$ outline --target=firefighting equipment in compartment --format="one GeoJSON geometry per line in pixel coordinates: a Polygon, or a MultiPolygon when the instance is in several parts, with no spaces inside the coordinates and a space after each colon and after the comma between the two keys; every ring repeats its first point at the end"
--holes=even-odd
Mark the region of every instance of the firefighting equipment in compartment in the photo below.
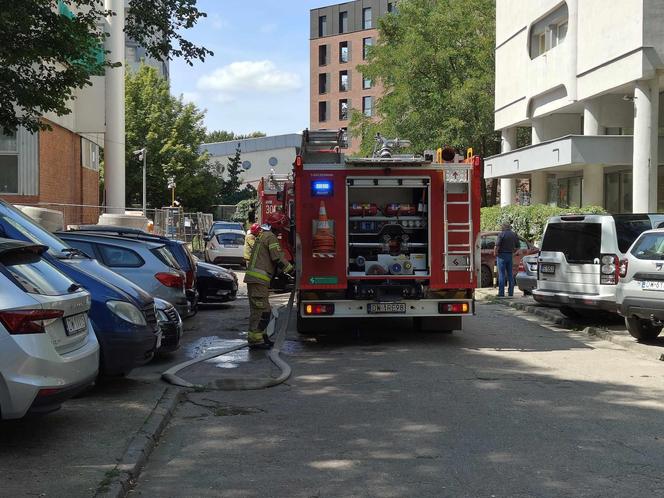
{"type": "Polygon", "coordinates": [[[376,216],[378,213],[378,205],[371,203],[352,203],[349,208],[349,212],[350,216],[376,216]]]}
{"type": "Polygon", "coordinates": [[[312,249],[313,253],[335,253],[335,239],[332,231],[330,222],[328,219],[324,201],[321,201],[319,211],[319,216],[312,242],[312,249]]]}
{"type": "Polygon", "coordinates": [[[417,206],[413,204],[409,204],[391,203],[386,206],[385,211],[386,216],[412,216],[417,214],[417,206]]]}
{"type": "MultiPolygon", "coordinates": [[[[248,337],[249,346],[269,343],[263,336],[266,327],[269,322],[270,312],[270,306],[268,297],[269,287],[271,279],[279,268],[286,273],[292,272],[293,268],[283,255],[279,241],[273,231],[262,231],[256,239],[247,267],[244,280],[248,287],[250,310],[250,325],[248,337]]],[[[275,226],[283,226],[283,220],[276,220],[275,226]]]]}

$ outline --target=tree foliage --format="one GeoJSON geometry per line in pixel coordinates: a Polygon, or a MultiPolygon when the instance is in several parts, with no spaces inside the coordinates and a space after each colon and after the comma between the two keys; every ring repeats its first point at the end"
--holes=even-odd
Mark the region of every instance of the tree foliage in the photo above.
{"type": "Polygon", "coordinates": [[[415,150],[421,151],[447,145],[463,148],[472,146],[482,157],[499,152],[500,136],[494,130],[494,98],[495,0],[407,0],[399,3],[399,14],[388,14],[380,19],[378,42],[368,51],[368,63],[359,67],[364,76],[383,85],[387,93],[376,102],[377,119],[368,118],[355,111],[351,122],[351,132],[362,137],[362,152],[366,154],[372,151],[374,134],[379,131],[386,136],[395,136],[410,139],[415,150]]]}
{"type": "Polygon", "coordinates": [[[231,131],[231,132],[223,130],[214,130],[216,131],[209,132],[206,136],[205,143],[211,143],[224,142],[236,140],[265,137],[267,135],[264,133],[259,131],[255,131],[248,134],[236,134],[231,131]]]}
{"type": "MultiPolygon", "coordinates": [[[[100,20],[110,14],[99,0],[21,0],[12,2],[3,2],[0,11],[0,103],[0,126],[11,130],[21,126],[33,132],[48,127],[40,120],[43,115],[50,112],[60,115],[69,114],[74,91],[91,84],[90,79],[112,65],[106,58],[103,43],[107,35],[100,20]]],[[[194,26],[199,19],[207,15],[196,8],[196,0],[131,0],[126,23],[126,33],[139,42],[157,59],[181,57],[190,64],[197,59],[203,60],[211,52],[188,41],[180,34],[182,30],[194,26]]]]}
{"type": "Polygon", "coordinates": [[[170,191],[167,186],[169,177],[174,177],[176,182],[176,193],[186,210],[205,211],[212,205],[218,204],[223,184],[217,165],[210,163],[207,153],[200,153],[200,146],[206,136],[203,123],[204,113],[193,104],[188,104],[170,94],[168,82],[159,75],[156,69],[144,65],[135,73],[127,73],[126,80],[126,198],[128,204],[140,204],[142,196],[142,163],[133,152],[143,148],[147,149],[148,204],[154,208],[170,205],[170,191]]]}
{"type": "Polygon", "coordinates": [[[242,189],[243,180],[240,174],[243,172],[241,154],[239,144],[233,157],[228,157],[228,162],[225,168],[225,173],[220,197],[223,204],[231,205],[236,204],[243,200],[250,199],[256,196],[256,190],[252,185],[248,184],[242,189]]]}

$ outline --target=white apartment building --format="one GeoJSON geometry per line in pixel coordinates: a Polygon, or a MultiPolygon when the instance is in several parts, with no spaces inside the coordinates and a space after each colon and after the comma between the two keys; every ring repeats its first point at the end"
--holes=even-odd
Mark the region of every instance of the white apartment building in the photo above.
{"type": "Polygon", "coordinates": [[[502,154],[485,159],[485,177],[501,179],[501,206],[515,203],[517,179],[530,179],[531,204],[549,203],[564,206],[601,205],[611,212],[664,212],[664,129],[660,128],[664,111],[659,99],[664,82],[664,0],[496,0],[496,58],[495,127],[502,132],[502,154]],[[532,127],[532,145],[516,149],[517,127],[532,127]]]}

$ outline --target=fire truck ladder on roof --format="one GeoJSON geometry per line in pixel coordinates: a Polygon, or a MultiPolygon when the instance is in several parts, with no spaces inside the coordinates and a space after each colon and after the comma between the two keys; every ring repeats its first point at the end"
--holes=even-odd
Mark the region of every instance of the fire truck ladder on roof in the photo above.
{"type": "Polygon", "coordinates": [[[472,176],[472,165],[463,163],[445,165],[444,170],[445,179],[443,199],[444,219],[444,271],[445,283],[449,283],[449,271],[469,271],[471,283],[474,278],[473,264],[474,258],[472,188],[471,182],[472,176]],[[467,222],[449,221],[448,217],[450,205],[463,206],[467,207],[467,222]],[[464,242],[450,243],[450,233],[464,234],[468,235],[464,242]],[[449,200],[451,194],[461,198],[463,200],[449,200]]]}

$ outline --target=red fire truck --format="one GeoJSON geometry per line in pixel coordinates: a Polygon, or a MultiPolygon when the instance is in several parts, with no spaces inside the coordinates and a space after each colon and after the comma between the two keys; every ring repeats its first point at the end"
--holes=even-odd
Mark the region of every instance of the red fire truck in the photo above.
{"type": "Polygon", "coordinates": [[[470,153],[465,158],[448,148],[427,152],[422,156],[400,155],[397,150],[408,142],[377,137],[377,145],[372,158],[345,157],[340,151],[342,135],[334,131],[304,131],[302,147],[294,166],[295,212],[295,233],[298,303],[298,330],[305,333],[317,330],[316,320],[325,319],[347,319],[373,317],[413,317],[420,328],[445,331],[460,330],[463,317],[474,313],[474,291],[477,286],[480,252],[477,246],[480,210],[481,158],[470,153]]]}

